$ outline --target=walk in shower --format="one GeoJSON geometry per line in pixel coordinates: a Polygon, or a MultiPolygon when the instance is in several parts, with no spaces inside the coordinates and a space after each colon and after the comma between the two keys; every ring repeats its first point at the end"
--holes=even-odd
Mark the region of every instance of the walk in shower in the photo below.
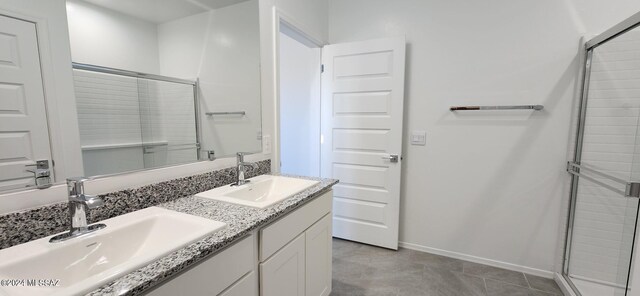
{"type": "Polygon", "coordinates": [[[640,26],[640,12],[611,29],[587,42],[585,54],[584,73],[576,148],[573,162],[568,163],[567,171],[572,174],[571,200],[563,268],[563,275],[578,295],[587,296],[626,296],[631,289],[630,276],[632,269],[633,247],[637,224],[640,189],[640,123],[640,26]]]}

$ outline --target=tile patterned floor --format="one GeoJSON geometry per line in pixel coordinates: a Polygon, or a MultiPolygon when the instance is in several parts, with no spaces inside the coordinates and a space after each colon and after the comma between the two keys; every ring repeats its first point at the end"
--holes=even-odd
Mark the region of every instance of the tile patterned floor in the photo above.
{"type": "Polygon", "coordinates": [[[423,295],[428,296],[551,296],[562,295],[561,291],[553,280],[503,269],[441,256],[404,249],[393,251],[334,238],[333,245],[333,291],[331,296],[363,296],[367,295],[419,296],[423,295]]]}

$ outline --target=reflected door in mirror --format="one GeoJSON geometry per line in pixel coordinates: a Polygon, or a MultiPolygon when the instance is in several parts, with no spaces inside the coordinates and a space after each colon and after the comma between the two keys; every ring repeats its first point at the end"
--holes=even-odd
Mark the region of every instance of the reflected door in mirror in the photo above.
{"type": "Polygon", "coordinates": [[[41,73],[35,24],[28,22],[8,17],[0,16],[0,191],[22,188],[35,185],[34,173],[28,171],[36,169],[35,165],[37,160],[51,160],[51,154],[44,94],[41,73]]]}

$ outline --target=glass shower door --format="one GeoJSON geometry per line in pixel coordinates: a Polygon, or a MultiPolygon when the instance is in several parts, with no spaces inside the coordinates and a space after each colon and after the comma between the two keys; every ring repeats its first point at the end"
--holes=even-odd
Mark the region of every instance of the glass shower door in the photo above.
{"type": "Polygon", "coordinates": [[[144,168],[158,167],[193,162],[197,161],[200,147],[198,136],[194,86],[189,84],[138,78],[138,88],[143,148],[144,168]]]}
{"type": "Polygon", "coordinates": [[[629,281],[640,193],[640,166],[640,30],[629,30],[589,49],[587,53],[586,73],[581,111],[581,119],[575,159],[568,167],[568,171],[573,174],[571,208],[563,274],[582,296],[624,296],[630,289],[629,281]]]}
{"type": "Polygon", "coordinates": [[[199,160],[200,142],[199,119],[197,97],[198,82],[194,81],[85,64],[73,63],[74,83],[80,131],[84,169],[84,174],[88,176],[107,175],[178,164],[194,162],[199,160]]]}

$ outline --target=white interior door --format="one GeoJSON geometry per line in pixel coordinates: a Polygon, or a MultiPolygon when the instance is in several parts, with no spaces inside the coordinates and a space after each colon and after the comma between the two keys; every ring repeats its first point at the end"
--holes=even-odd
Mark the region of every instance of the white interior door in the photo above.
{"type": "Polygon", "coordinates": [[[333,224],[333,236],[393,249],[398,247],[399,206],[400,192],[403,112],[405,55],[405,38],[401,37],[324,46],[323,63],[325,71],[322,76],[322,134],[324,141],[322,145],[322,176],[340,179],[340,183],[334,187],[333,224]]]}
{"type": "Polygon", "coordinates": [[[36,168],[25,166],[35,164],[37,160],[51,160],[51,155],[43,88],[35,24],[0,15],[0,190],[22,188],[28,185],[35,185],[33,174],[25,170],[36,168]]]}

